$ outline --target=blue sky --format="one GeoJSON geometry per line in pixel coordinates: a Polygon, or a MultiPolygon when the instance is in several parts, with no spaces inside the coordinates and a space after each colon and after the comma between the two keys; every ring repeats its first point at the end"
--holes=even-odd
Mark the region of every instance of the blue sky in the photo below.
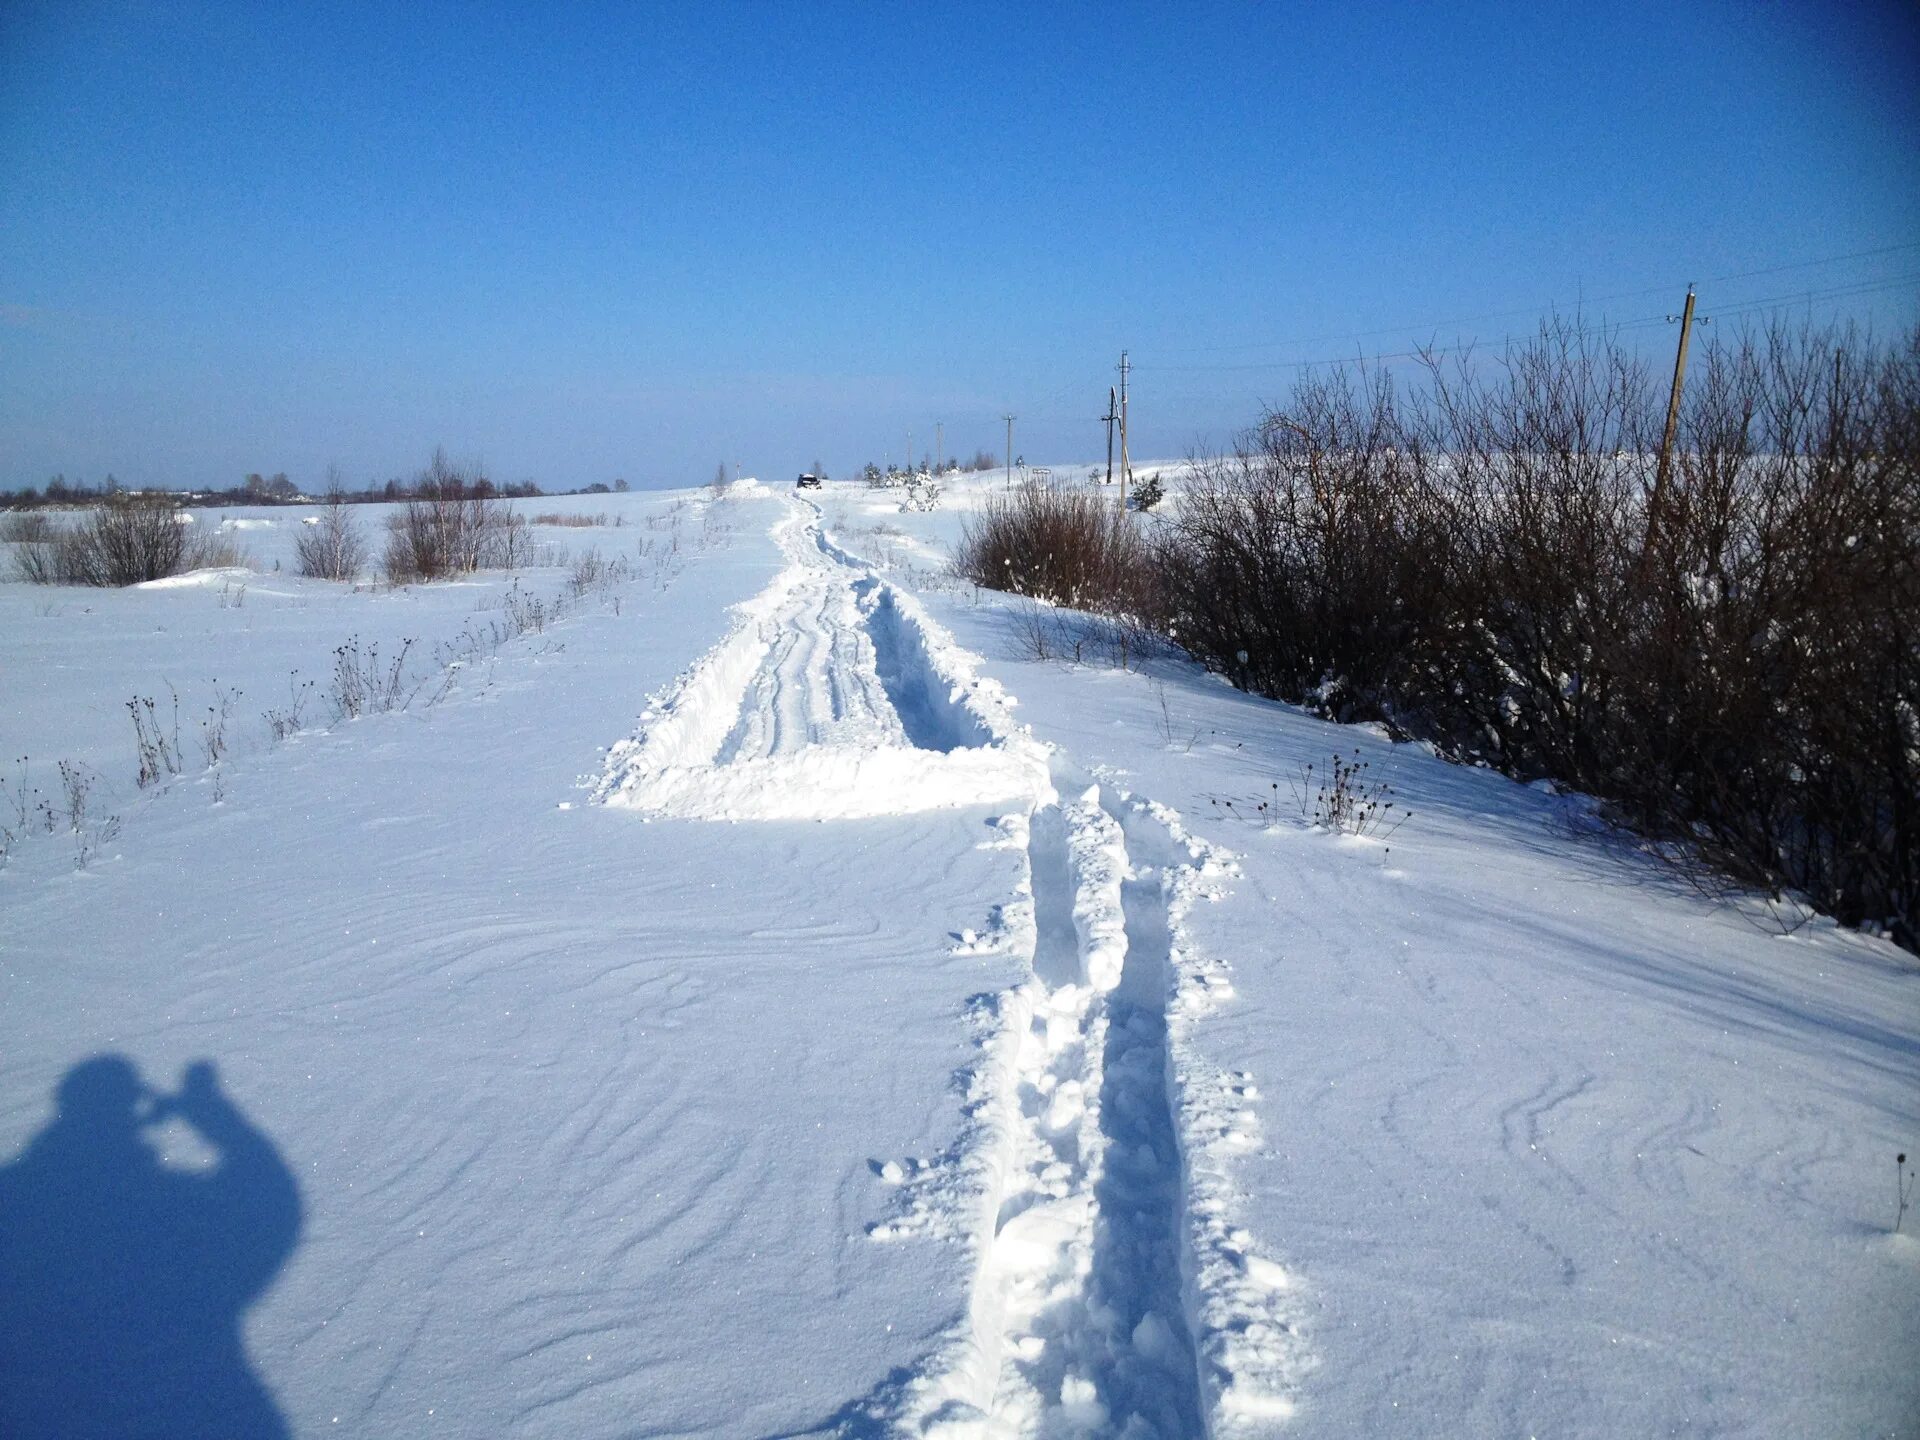
{"type": "MultiPolygon", "coordinates": [[[[1855,315],[1892,330],[1920,318],[1920,22],[1912,5],[1727,3],[868,6],[9,4],[0,8],[0,486],[116,475],[128,484],[227,484],[256,469],[311,483],[333,462],[356,484],[411,473],[439,444],[507,481],[699,483],[723,460],[778,479],[821,459],[832,472],[930,447],[939,420],[949,450],[999,449],[1012,410],[1018,450],[1035,462],[1094,459],[1117,352],[1133,354],[1136,456],[1225,442],[1287,388],[1293,362],[1516,334],[1554,304],[1623,322],[1662,315],[1696,279],[1708,313],[1798,295],[1798,313],[1855,315]]],[[[1664,350],[1672,334],[1658,323],[1627,333],[1664,350]]]]}

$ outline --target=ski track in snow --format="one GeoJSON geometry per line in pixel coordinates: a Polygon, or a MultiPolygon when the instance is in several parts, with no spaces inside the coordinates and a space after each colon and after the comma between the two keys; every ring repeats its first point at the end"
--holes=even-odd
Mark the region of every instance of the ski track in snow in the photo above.
{"type": "Polygon", "coordinates": [[[1231,991],[1221,967],[1189,955],[1179,938],[1179,916],[1228,865],[1162,808],[1094,785],[1011,720],[1011,702],[922,610],[822,532],[818,507],[799,499],[775,533],[789,564],[762,593],[739,607],[734,631],[649,704],[637,735],[612,749],[595,797],[607,805],[687,818],[828,818],[1014,802],[986,844],[1025,851],[1026,889],[995,910],[985,938],[966,930],[959,954],[1010,950],[1030,956],[1031,979],[1011,991],[975,997],[971,1015],[982,1056],[968,1077],[962,1134],[944,1154],[875,1166],[902,1193],[896,1216],[871,1228],[876,1242],[929,1239],[960,1245],[973,1274],[968,1315],[912,1373],[897,1373],[824,1424],[826,1432],[915,1434],[965,1440],[1026,1436],[1176,1437],[1237,1432],[1236,1417],[1269,1422],[1292,1411],[1288,1395],[1304,1361],[1287,1315],[1274,1301],[1286,1278],[1232,1222],[1231,1156],[1257,1141],[1246,1109],[1251,1077],[1189,1073],[1180,1063],[1180,1036],[1231,991]]]}

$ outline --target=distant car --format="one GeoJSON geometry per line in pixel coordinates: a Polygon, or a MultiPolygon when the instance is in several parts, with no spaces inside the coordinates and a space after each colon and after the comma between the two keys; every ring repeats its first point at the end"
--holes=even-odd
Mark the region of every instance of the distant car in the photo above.
{"type": "Polygon", "coordinates": [[[822,484],[822,477],[811,473],[804,473],[799,475],[796,484],[796,488],[820,488],[822,484]]]}

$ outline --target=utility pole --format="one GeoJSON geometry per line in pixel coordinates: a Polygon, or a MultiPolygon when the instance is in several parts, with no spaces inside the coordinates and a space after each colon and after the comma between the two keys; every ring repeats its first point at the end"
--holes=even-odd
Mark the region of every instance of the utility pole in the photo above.
{"type": "Polygon", "coordinates": [[[1121,511],[1125,512],[1127,491],[1130,480],[1130,455],[1128,443],[1128,377],[1130,366],[1127,351],[1123,350],[1119,366],[1120,376],[1120,410],[1119,419],[1122,455],[1120,501],[1121,511]]]}
{"type": "Polygon", "coordinates": [[[1017,416],[1010,413],[1004,416],[1007,428],[1006,453],[1006,487],[1011,490],[1012,437],[1013,423],[1017,416]]]}
{"type": "Polygon", "coordinates": [[[911,430],[909,428],[906,432],[906,448],[907,472],[910,474],[914,473],[913,450],[911,430]]]}
{"type": "Polygon", "coordinates": [[[1113,477],[1114,428],[1118,418],[1116,391],[1114,387],[1109,386],[1109,410],[1103,418],[1106,428],[1107,450],[1106,475],[1106,484],[1111,485],[1113,477]]]}
{"type": "Polygon", "coordinates": [[[943,422],[936,422],[936,457],[935,470],[936,474],[941,473],[944,461],[943,442],[943,422]]]}
{"type": "MultiPolygon", "coordinates": [[[[1681,326],[1670,398],[1647,523],[1646,549],[1651,549],[1664,514],[1671,471],[1672,455],[1682,397],[1685,370],[1696,302],[1694,287],[1690,283],[1681,316],[1666,316],[1669,323],[1678,320],[1681,326]]],[[[1704,316],[1699,323],[1708,323],[1704,316]]]]}

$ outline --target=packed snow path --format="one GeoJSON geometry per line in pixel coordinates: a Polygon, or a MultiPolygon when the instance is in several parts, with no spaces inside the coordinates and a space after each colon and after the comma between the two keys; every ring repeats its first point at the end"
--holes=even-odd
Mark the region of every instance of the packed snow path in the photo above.
{"type": "Polygon", "coordinates": [[[613,748],[597,796],[605,803],[663,816],[717,819],[858,818],[1028,799],[1046,786],[1044,751],[1011,727],[998,688],[972,677],[973,659],[930,631],[918,605],[870,573],[823,535],[817,507],[796,499],[774,535],[789,563],[760,595],[740,606],[730,635],[654,699],[636,735],[613,748]]]}
{"type": "Polygon", "coordinates": [[[881,1241],[940,1233],[973,1256],[970,1317],[918,1366],[870,1394],[859,1413],[913,1434],[1183,1436],[1201,1433],[1199,1384],[1181,1280],[1182,1160],[1171,1111],[1166,1009],[1171,989],[1168,911],[1162,870],[1130,859],[1124,818],[1171,856],[1177,847],[1144,805],[1110,799],[1010,723],[1005,697],[973,675],[976,658],[959,650],[920,610],[822,532],[818,507],[796,500],[793,515],[775,530],[789,565],[760,596],[740,607],[734,632],[650,705],[639,734],[611,752],[600,798],[656,815],[731,818],[808,814],[816,818],[1012,802],[995,827],[1026,864],[1024,887],[997,910],[1001,946],[1025,961],[1030,979],[990,1000],[996,1020],[973,1079],[975,1130],[944,1162],[890,1162],[887,1177],[906,1187],[900,1214],[873,1229],[881,1241]]]}

